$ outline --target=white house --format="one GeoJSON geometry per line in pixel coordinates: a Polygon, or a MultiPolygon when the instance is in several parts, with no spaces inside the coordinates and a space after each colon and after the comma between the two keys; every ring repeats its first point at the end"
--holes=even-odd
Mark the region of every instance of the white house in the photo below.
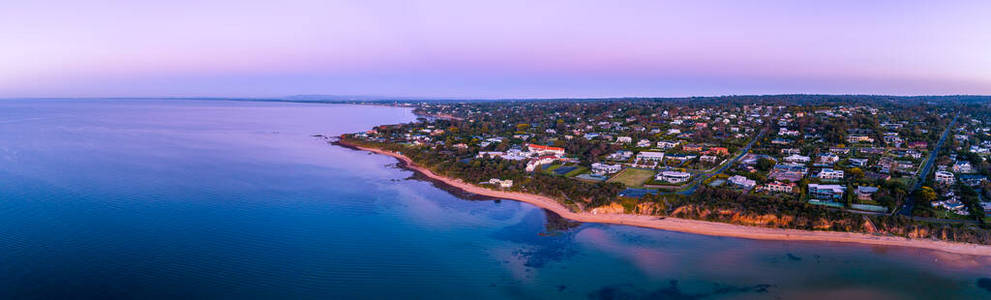
{"type": "Polygon", "coordinates": [[[687,182],[691,178],[691,174],[686,172],[674,171],[663,171],[656,176],[656,180],[663,181],[671,183],[680,183],[687,182]]]}
{"type": "Polygon", "coordinates": [[[637,160],[652,161],[659,161],[663,160],[665,156],[665,152],[657,152],[645,151],[637,154],[636,158],[637,160]]]}
{"type": "Polygon", "coordinates": [[[794,183],[785,183],[778,181],[774,181],[763,186],[761,189],[765,191],[772,192],[781,192],[790,193],[794,192],[796,184],[794,183]]]}
{"type": "Polygon", "coordinates": [[[639,141],[638,140],[637,146],[642,148],[645,147],[650,147],[652,143],[648,140],[647,139],[643,139],[639,141]]]}
{"type": "Polygon", "coordinates": [[[633,155],[634,154],[630,151],[624,150],[620,150],[616,152],[608,155],[606,159],[617,161],[624,161],[630,159],[633,155]]]}
{"type": "Polygon", "coordinates": [[[795,130],[790,130],[786,128],[781,128],[779,131],[779,135],[786,136],[797,136],[801,133],[799,131],[795,130]]]}
{"type": "Polygon", "coordinates": [[[541,157],[532,159],[527,163],[526,170],[527,172],[531,172],[535,171],[537,167],[541,165],[548,164],[552,163],[558,159],[556,156],[543,156],[541,157]]]}
{"type": "Polygon", "coordinates": [[[658,141],[656,144],[658,148],[665,149],[669,149],[674,148],[678,146],[679,142],[673,141],[658,141]]]}
{"type": "Polygon", "coordinates": [[[956,161],[952,167],[953,172],[956,173],[969,173],[973,172],[973,168],[970,162],[968,161],[956,161]]]}
{"type": "Polygon", "coordinates": [[[632,138],[627,136],[619,136],[621,137],[617,137],[616,142],[618,143],[627,144],[632,143],[632,138]]]}
{"type": "Polygon", "coordinates": [[[488,183],[495,185],[497,185],[503,188],[511,188],[513,185],[513,180],[502,180],[495,178],[491,178],[488,183]]]}
{"type": "Polygon", "coordinates": [[[828,168],[824,168],[818,173],[817,177],[821,179],[843,179],[844,177],[844,171],[842,170],[836,170],[828,168]]]}
{"type": "Polygon", "coordinates": [[[939,171],[935,172],[935,181],[938,183],[942,184],[951,185],[955,182],[955,178],[953,174],[953,173],[948,172],[944,171],[939,171]]]}
{"type": "Polygon", "coordinates": [[[609,174],[616,173],[622,170],[622,166],[619,164],[615,164],[609,165],[611,164],[598,163],[594,163],[591,165],[593,173],[600,174],[609,174]]]}
{"type": "Polygon", "coordinates": [[[807,163],[812,160],[811,159],[810,157],[797,154],[793,154],[784,158],[783,160],[787,162],[806,163],[807,163]]]}
{"type": "Polygon", "coordinates": [[[750,189],[756,186],[756,181],[752,180],[749,179],[743,176],[738,175],[734,175],[734,176],[728,178],[728,182],[729,182],[734,185],[741,187],[745,189],[750,189]]]}

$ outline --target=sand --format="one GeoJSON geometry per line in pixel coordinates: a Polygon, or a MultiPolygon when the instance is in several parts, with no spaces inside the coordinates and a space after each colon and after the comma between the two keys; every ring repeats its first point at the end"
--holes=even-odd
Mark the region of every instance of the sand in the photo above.
{"type": "Polygon", "coordinates": [[[417,166],[407,157],[397,153],[378,149],[354,146],[359,149],[394,157],[404,162],[408,168],[419,172],[431,178],[467,192],[486,196],[525,202],[551,211],[563,217],[574,221],[625,225],[714,236],[721,236],[765,240],[845,242],[874,245],[909,247],[935,250],[958,254],[982,256],[991,256],[991,246],[922,239],[912,239],[901,237],[872,235],[863,233],[818,231],[758,227],[666,217],[628,214],[595,214],[584,212],[573,212],[551,198],[533,194],[492,190],[454,179],[438,175],[427,169],[417,166]]]}

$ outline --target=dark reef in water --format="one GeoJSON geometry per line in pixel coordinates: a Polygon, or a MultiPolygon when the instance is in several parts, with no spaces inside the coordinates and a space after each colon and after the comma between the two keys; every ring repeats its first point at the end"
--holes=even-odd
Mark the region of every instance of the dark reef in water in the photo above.
{"type": "Polygon", "coordinates": [[[990,292],[991,292],[991,278],[979,278],[976,283],[978,287],[990,292]]]}
{"type": "Polygon", "coordinates": [[[630,285],[614,285],[604,287],[587,295],[589,299],[694,299],[701,299],[713,296],[717,296],[740,293],[767,293],[769,288],[773,285],[763,284],[742,287],[717,285],[711,292],[706,293],[694,294],[686,293],[679,288],[677,280],[670,280],[668,286],[652,291],[647,291],[636,288],[630,285]]]}

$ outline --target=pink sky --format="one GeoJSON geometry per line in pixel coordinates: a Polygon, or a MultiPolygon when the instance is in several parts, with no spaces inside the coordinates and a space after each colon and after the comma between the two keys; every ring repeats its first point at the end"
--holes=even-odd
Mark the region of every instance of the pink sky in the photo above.
{"type": "Polygon", "coordinates": [[[11,1],[0,12],[0,97],[206,96],[261,97],[312,94],[436,97],[577,97],[666,96],[787,93],[944,94],[991,94],[991,1],[488,1],[191,1],[173,1],[11,1]]]}

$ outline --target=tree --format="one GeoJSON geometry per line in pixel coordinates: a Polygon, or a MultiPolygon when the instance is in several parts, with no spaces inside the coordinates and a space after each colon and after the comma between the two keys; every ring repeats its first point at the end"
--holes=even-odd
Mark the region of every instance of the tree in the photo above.
{"type": "Polygon", "coordinates": [[[863,170],[857,167],[855,167],[848,170],[851,176],[858,179],[863,178],[864,174],[863,170]]]}
{"type": "Polygon", "coordinates": [[[759,170],[763,171],[767,171],[774,167],[775,163],[776,164],[774,160],[767,158],[762,157],[758,159],[756,166],[759,170]]]}
{"type": "Polygon", "coordinates": [[[919,195],[920,199],[921,199],[927,203],[934,201],[938,199],[938,195],[936,193],[932,188],[927,186],[923,186],[919,191],[919,195]]]}

